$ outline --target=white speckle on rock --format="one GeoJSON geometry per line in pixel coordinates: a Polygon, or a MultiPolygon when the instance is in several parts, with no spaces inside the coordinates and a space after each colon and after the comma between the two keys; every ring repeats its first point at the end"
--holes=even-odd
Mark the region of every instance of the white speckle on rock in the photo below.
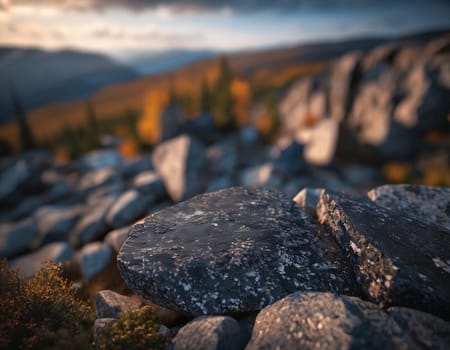
{"type": "Polygon", "coordinates": [[[437,268],[441,269],[446,272],[449,273],[450,273],[450,265],[447,263],[450,261],[444,262],[441,258],[437,257],[432,259],[434,264],[437,268]]]}
{"type": "Polygon", "coordinates": [[[361,253],[361,249],[358,248],[356,244],[352,241],[350,241],[350,246],[354,253],[358,255],[362,254],[361,253]]]}
{"type": "Polygon", "coordinates": [[[190,283],[182,283],[182,284],[184,291],[189,291],[192,287],[190,283]]]}

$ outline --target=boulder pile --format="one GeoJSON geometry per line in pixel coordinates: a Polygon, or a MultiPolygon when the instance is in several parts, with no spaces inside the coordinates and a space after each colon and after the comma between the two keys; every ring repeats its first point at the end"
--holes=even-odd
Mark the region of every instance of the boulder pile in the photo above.
{"type": "Polygon", "coordinates": [[[35,274],[44,259],[62,263],[89,282],[112,266],[118,266],[124,282],[134,294],[132,298],[105,290],[97,294],[97,318],[94,335],[115,322],[123,312],[150,303],[164,321],[159,333],[173,335],[171,349],[259,349],[332,348],[447,349],[450,342],[450,188],[413,185],[385,185],[380,164],[391,159],[413,160],[429,151],[443,155],[445,165],[438,170],[442,180],[448,175],[448,150],[439,143],[449,134],[450,99],[449,36],[432,40],[425,48],[384,46],[367,53],[355,52],[339,59],[327,73],[299,78],[282,97],[280,108],[281,134],[276,144],[268,144],[258,130],[249,126],[234,133],[222,134],[206,111],[201,117],[178,126],[178,111],[166,110],[162,141],[150,153],[126,159],[113,147],[95,150],[69,163],[59,163],[46,151],[31,151],[0,160],[0,256],[26,276],[35,274]],[[344,159],[368,159],[373,161],[352,163],[344,159]]]}
{"type": "Polygon", "coordinates": [[[420,199],[432,195],[447,201],[434,217],[448,217],[447,208],[450,203],[450,189],[421,186],[401,186],[385,185],[372,190],[367,198],[322,189],[319,195],[304,200],[308,193],[318,194],[315,190],[305,189],[293,201],[279,191],[253,187],[235,187],[200,195],[150,215],[142,222],[133,226],[116,259],[123,278],[132,290],[146,300],[193,319],[182,327],[173,329],[172,349],[340,349],[350,347],[377,349],[381,347],[396,349],[446,348],[450,339],[450,231],[442,224],[430,222],[429,216],[423,219],[415,213],[427,209],[428,203],[420,199]],[[373,203],[375,192],[378,199],[387,196],[394,202],[408,197],[401,210],[373,203]],[[316,208],[316,212],[307,211],[298,203],[316,208]]]}

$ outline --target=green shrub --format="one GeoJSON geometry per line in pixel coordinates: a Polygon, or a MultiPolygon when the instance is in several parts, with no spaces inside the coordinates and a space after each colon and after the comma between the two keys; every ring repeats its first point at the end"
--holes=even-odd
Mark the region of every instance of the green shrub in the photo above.
{"type": "Polygon", "coordinates": [[[17,271],[9,269],[5,258],[0,265],[0,349],[85,349],[91,347],[91,341],[92,327],[95,316],[94,312],[88,305],[77,298],[75,289],[71,283],[63,277],[61,265],[56,265],[49,262],[44,264],[34,277],[26,278],[20,276],[17,271]]]}
{"type": "Polygon", "coordinates": [[[110,327],[105,328],[99,335],[96,346],[98,350],[118,350],[125,349],[129,350],[152,349],[163,349],[169,338],[158,333],[160,325],[155,319],[151,307],[147,306],[143,308],[125,311],[118,320],[110,327]]]}

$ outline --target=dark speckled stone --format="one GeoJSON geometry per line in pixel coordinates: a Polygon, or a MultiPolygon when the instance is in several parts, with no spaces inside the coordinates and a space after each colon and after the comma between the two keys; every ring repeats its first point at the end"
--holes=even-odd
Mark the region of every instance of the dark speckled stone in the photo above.
{"type": "Polygon", "coordinates": [[[397,308],[391,312],[386,312],[374,304],[354,297],[340,296],[331,293],[299,292],[290,295],[263,309],[257,316],[251,339],[245,350],[261,350],[322,349],[370,349],[374,350],[383,349],[447,349],[450,338],[450,324],[434,316],[406,308],[397,308]]]}
{"type": "Polygon", "coordinates": [[[426,224],[404,216],[397,212],[380,207],[364,198],[354,198],[344,194],[323,191],[318,206],[318,213],[320,221],[328,226],[352,263],[359,283],[366,297],[384,306],[396,305],[411,307],[438,315],[446,319],[450,319],[450,275],[447,264],[450,259],[450,235],[442,226],[426,224]]]}
{"type": "Polygon", "coordinates": [[[405,215],[426,223],[441,225],[450,231],[450,188],[446,188],[430,186],[412,185],[405,184],[403,185],[383,185],[368,192],[368,197],[378,205],[391,209],[400,211],[405,215]]]}
{"type": "Polygon", "coordinates": [[[204,194],[160,211],[146,218],[144,223],[133,226],[118,256],[118,266],[125,281],[131,289],[148,300],[167,308],[186,312],[193,315],[214,314],[228,314],[258,310],[293,292],[301,290],[331,291],[343,294],[357,294],[356,284],[336,244],[331,236],[317,228],[293,201],[289,200],[282,192],[266,189],[235,187],[212,193],[204,194]]]}

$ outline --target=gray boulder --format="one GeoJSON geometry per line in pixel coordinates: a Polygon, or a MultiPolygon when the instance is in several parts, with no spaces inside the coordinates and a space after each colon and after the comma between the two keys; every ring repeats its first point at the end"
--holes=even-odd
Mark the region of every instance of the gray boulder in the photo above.
{"type": "Polygon", "coordinates": [[[211,144],[221,137],[220,131],[217,127],[214,117],[211,113],[205,112],[201,112],[196,118],[188,120],[185,122],[181,129],[183,134],[187,134],[199,140],[205,144],[211,144]]]}
{"type": "Polygon", "coordinates": [[[96,312],[97,318],[119,318],[124,311],[135,309],[139,308],[143,304],[141,302],[133,298],[122,295],[110,290],[103,290],[96,293],[96,312]]]}
{"type": "Polygon", "coordinates": [[[5,200],[15,192],[17,188],[23,184],[30,175],[27,165],[24,161],[18,161],[10,167],[3,170],[0,175],[0,200],[5,200]]]}
{"type": "Polygon", "coordinates": [[[68,207],[66,206],[52,205],[54,206],[48,206],[42,207],[35,212],[34,217],[37,224],[39,235],[38,245],[49,242],[58,241],[64,241],[69,240],[71,230],[76,223],[82,212],[82,207],[78,205],[68,207]]]}
{"type": "Polygon", "coordinates": [[[108,196],[93,205],[87,206],[71,233],[70,241],[73,246],[78,247],[100,238],[107,233],[108,227],[105,221],[107,214],[118,198],[114,196],[108,196]]]}
{"type": "Polygon", "coordinates": [[[434,65],[427,64],[417,65],[410,71],[403,81],[402,87],[402,93],[405,97],[402,100],[396,107],[393,113],[396,121],[403,126],[416,129],[423,133],[432,130],[449,130],[447,115],[450,113],[450,103],[448,98],[450,91],[448,87],[442,86],[439,80],[440,67],[446,63],[438,63],[434,65]]]}
{"type": "Polygon", "coordinates": [[[52,157],[50,153],[39,151],[29,151],[10,158],[5,158],[0,160],[0,203],[3,204],[10,200],[19,193],[23,193],[34,192],[42,187],[41,174],[45,168],[51,164],[52,157]]]}
{"type": "Polygon", "coordinates": [[[166,195],[166,192],[162,178],[154,171],[146,171],[138,174],[133,178],[132,183],[133,188],[142,193],[146,194],[147,196],[151,196],[158,200],[162,198],[166,195]]]}
{"type": "Polygon", "coordinates": [[[378,205],[386,208],[400,211],[405,215],[414,219],[425,223],[441,225],[450,231],[450,189],[430,186],[410,185],[405,184],[403,185],[384,185],[368,191],[368,198],[378,205]]]}
{"type": "Polygon", "coordinates": [[[162,210],[146,218],[144,223],[134,225],[118,256],[118,265],[125,283],[137,294],[152,302],[167,308],[196,315],[226,314],[259,310],[263,307],[294,291],[311,289],[349,294],[357,293],[355,282],[345,260],[331,236],[323,234],[294,203],[279,191],[265,189],[236,187],[197,196],[192,199],[162,210]]]}
{"type": "Polygon", "coordinates": [[[300,292],[290,295],[267,307],[260,312],[256,319],[251,340],[245,350],[274,349],[284,350],[297,349],[422,349],[425,344],[430,344],[432,349],[445,349],[450,338],[450,324],[436,317],[412,310],[402,308],[394,311],[400,315],[385,312],[376,305],[353,297],[336,295],[329,293],[305,292],[300,292]],[[399,324],[396,320],[413,315],[415,321],[406,326],[403,322],[399,324]]]}
{"type": "Polygon", "coordinates": [[[50,243],[29,254],[21,256],[15,259],[10,262],[10,266],[14,268],[18,268],[20,273],[25,276],[32,276],[38,271],[41,266],[42,262],[47,261],[51,261],[57,263],[66,261],[72,258],[73,250],[69,244],[65,242],[57,242],[55,243],[50,243]]]}
{"type": "Polygon", "coordinates": [[[119,171],[122,176],[127,179],[132,178],[143,172],[148,172],[154,170],[153,165],[149,157],[145,156],[141,156],[131,159],[125,159],[121,166],[120,165],[119,171]]]}
{"type": "Polygon", "coordinates": [[[93,206],[97,205],[102,202],[106,198],[113,196],[114,197],[118,197],[124,193],[126,189],[125,184],[119,180],[118,182],[114,182],[100,187],[91,191],[86,198],[85,204],[89,206],[93,206]]]}
{"type": "Polygon", "coordinates": [[[75,259],[79,265],[81,272],[82,276],[87,280],[92,279],[96,275],[104,270],[108,266],[112,259],[113,255],[112,248],[107,245],[100,242],[94,242],[86,245],[79,251],[77,253],[75,259]]]}
{"type": "Polygon", "coordinates": [[[150,204],[147,196],[141,194],[135,190],[129,190],[119,197],[109,210],[109,211],[106,217],[106,221],[109,226],[113,228],[119,228],[132,223],[144,215],[147,211],[147,206],[150,204]]]}
{"type": "Polygon", "coordinates": [[[447,263],[450,259],[450,233],[440,226],[428,225],[404,216],[394,211],[382,208],[364,198],[355,198],[344,194],[323,191],[318,206],[319,221],[328,226],[352,264],[359,284],[366,297],[383,306],[397,305],[411,307],[438,315],[447,319],[450,314],[450,276],[447,263]]]}
{"type": "Polygon", "coordinates": [[[352,52],[342,57],[335,63],[329,79],[329,99],[330,117],[339,122],[343,121],[347,115],[350,109],[355,87],[355,84],[362,55],[360,52],[352,52]]]}
{"type": "Polygon", "coordinates": [[[180,134],[181,130],[186,118],[184,113],[182,109],[176,104],[172,103],[163,111],[161,118],[161,127],[160,134],[161,136],[160,141],[165,141],[175,137],[180,134]]]}
{"type": "Polygon", "coordinates": [[[373,49],[362,58],[360,66],[363,82],[376,81],[384,71],[390,69],[391,65],[400,57],[400,64],[394,64],[398,67],[403,70],[410,68],[412,63],[410,59],[412,55],[403,53],[399,56],[399,47],[388,44],[386,45],[378,46],[373,49]]]}
{"type": "Polygon", "coordinates": [[[294,137],[298,130],[303,125],[304,121],[308,114],[308,103],[313,87],[313,80],[310,78],[301,78],[289,89],[286,95],[282,100],[280,104],[280,119],[282,132],[287,135],[294,137]]]}
{"type": "Polygon", "coordinates": [[[407,335],[414,340],[417,345],[421,344],[420,348],[439,349],[445,349],[450,342],[450,324],[430,314],[407,308],[401,307],[392,307],[386,310],[387,312],[407,335]]]}
{"type": "Polygon", "coordinates": [[[277,170],[283,173],[290,175],[297,175],[307,170],[307,164],[304,158],[304,145],[301,144],[295,141],[291,141],[287,146],[280,150],[279,154],[274,161],[274,165],[277,170]]]}
{"type": "Polygon", "coordinates": [[[31,218],[28,218],[16,223],[0,224],[0,259],[5,258],[3,257],[9,258],[21,253],[31,248],[34,242],[38,237],[38,233],[35,221],[31,218]]]}
{"type": "Polygon", "coordinates": [[[236,140],[232,138],[228,138],[223,141],[213,145],[207,148],[206,155],[210,174],[214,177],[221,176],[227,176],[231,177],[235,171],[238,165],[238,148],[236,140]]]}
{"type": "Polygon", "coordinates": [[[43,206],[48,203],[42,196],[38,195],[28,196],[21,199],[16,205],[12,206],[8,206],[8,208],[2,209],[0,213],[0,222],[8,223],[8,222],[21,220],[29,216],[36,211],[39,207],[43,206]]]}
{"type": "Polygon", "coordinates": [[[200,350],[241,350],[243,347],[240,327],[238,322],[234,319],[228,316],[202,316],[193,320],[181,328],[175,337],[172,341],[172,350],[189,350],[193,349],[200,350]]]}
{"type": "Polygon", "coordinates": [[[186,135],[182,135],[174,139],[165,142],[161,144],[154,150],[152,159],[155,167],[163,179],[166,188],[172,200],[176,202],[186,199],[196,194],[203,192],[207,184],[206,170],[207,166],[204,146],[199,142],[192,138],[186,135]]]}
{"type": "Polygon", "coordinates": [[[324,119],[317,124],[311,131],[309,138],[304,151],[304,156],[307,162],[311,164],[322,166],[328,165],[333,161],[337,146],[339,131],[339,122],[334,119],[324,119]]]}
{"type": "Polygon", "coordinates": [[[223,177],[219,177],[211,178],[207,188],[204,192],[213,192],[230,187],[232,187],[234,184],[231,178],[227,176],[221,176],[223,177]]]}
{"type": "Polygon", "coordinates": [[[317,207],[322,189],[310,188],[303,188],[299,193],[298,192],[292,200],[297,203],[311,218],[316,219],[317,217],[317,207]]]}
{"type": "Polygon", "coordinates": [[[267,163],[255,166],[245,169],[241,172],[240,180],[240,184],[244,186],[264,186],[272,188],[277,188],[281,186],[283,182],[283,177],[281,173],[277,169],[273,163],[267,163]]]}
{"type": "Polygon", "coordinates": [[[123,157],[115,150],[105,149],[103,150],[98,150],[92,151],[82,156],[79,160],[79,164],[81,172],[86,172],[94,170],[102,169],[106,168],[117,167],[123,163],[123,157]]]}
{"type": "Polygon", "coordinates": [[[118,181],[119,179],[115,169],[110,167],[111,168],[102,168],[95,170],[90,171],[81,176],[78,182],[78,189],[85,193],[89,193],[96,189],[107,185],[111,185],[113,183],[118,181]]]}
{"type": "Polygon", "coordinates": [[[105,237],[104,242],[110,246],[117,253],[118,253],[122,245],[125,241],[127,239],[130,228],[131,227],[127,226],[122,228],[116,229],[108,233],[105,237]]]}

